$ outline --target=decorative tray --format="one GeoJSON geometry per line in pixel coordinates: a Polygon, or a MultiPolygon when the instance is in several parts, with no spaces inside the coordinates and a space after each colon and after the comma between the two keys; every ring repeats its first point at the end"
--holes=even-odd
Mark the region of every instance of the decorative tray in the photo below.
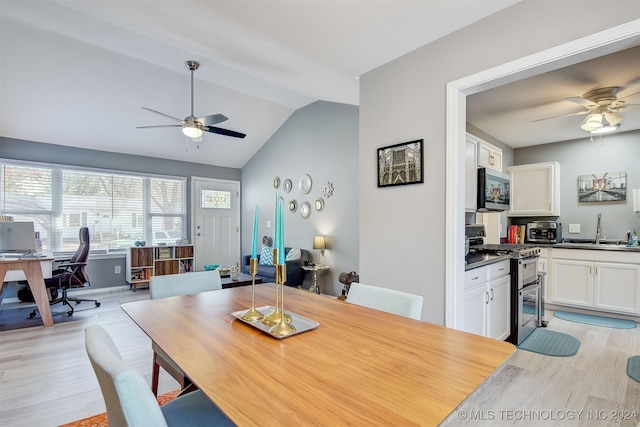
{"type": "MultiPolygon", "coordinates": [[[[277,336],[268,332],[271,326],[263,324],[261,320],[252,321],[248,321],[241,318],[242,314],[245,313],[246,309],[230,313],[237,319],[261,331],[266,333],[274,338],[279,339],[286,338],[295,335],[317,328],[320,323],[307,318],[285,310],[285,313],[290,315],[292,320],[291,320],[290,325],[294,327],[295,331],[290,334],[282,336],[277,336]]],[[[264,306],[255,308],[263,314],[269,314],[274,308],[273,306],[264,306]]]]}

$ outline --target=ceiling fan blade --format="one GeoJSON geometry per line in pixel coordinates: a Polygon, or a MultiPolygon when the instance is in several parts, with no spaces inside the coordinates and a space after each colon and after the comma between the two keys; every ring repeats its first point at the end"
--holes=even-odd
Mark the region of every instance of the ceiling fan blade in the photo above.
{"type": "Polygon", "coordinates": [[[209,126],[226,121],[228,118],[222,114],[216,114],[214,115],[210,115],[198,118],[196,119],[204,126],[209,126]]]}
{"type": "Polygon", "coordinates": [[[145,107],[140,107],[143,109],[152,112],[156,114],[161,115],[174,120],[182,122],[183,120],[169,115],[152,109],[145,107]]]}
{"type": "Polygon", "coordinates": [[[623,97],[618,98],[618,100],[620,100],[628,98],[635,95],[640,94],[640,91],[636,91],[638,92],[634,92],[630,94],[626,95],[623,97]]]}
{"type": "Polygon", "coordinates": [[[555,116],[550,117],[534,120],[532,120],[531,123],[557,118],[573,116],[582,115],[590,113],[590,111],[582,111],[580,112],[575,113],[571,113],[555,116]]]}
{"type": "Polygon", "coordinates": [[[152,125],[150,126],[138,126],[137,128],[141,129],[150,128],[154,128],[171,127],[182,127],[182,125],[152,125]]]}
{"type": "Polygon", "coordinates": [[[578,96],[574,97],[571,97],[565,98],[565,100],[579,104],[584,106],[588,108],[592,106],[597,106],[597,105],[590,101],[582,97],[578,96]]]}
{"type": "Polygon", "coordinates": [[[203,130],[213,133],[219,134],[232,137],[243,138],[247,135],[245,134],[230,130],[212,126],[207,126],[209,127],[203,127],[203,130]]]}
{"type": "Polygon", "coordinates": [[[625,105],[621,106],[621,112],[634,111],[640,111],[640,104],[623,104],[625,105]]]}

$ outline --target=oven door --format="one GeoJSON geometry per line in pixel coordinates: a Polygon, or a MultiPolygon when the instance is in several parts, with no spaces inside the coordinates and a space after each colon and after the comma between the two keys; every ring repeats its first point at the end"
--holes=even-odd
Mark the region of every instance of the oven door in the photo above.
{"type": "Polygon", "coordinates": [[[517,345],[520,345],[535,329],[539,324],[539,314],[540,316],[539,303],[540,283],[537,279],[535,282],[523,288],[518,291],[518,324],[517,345]]]}

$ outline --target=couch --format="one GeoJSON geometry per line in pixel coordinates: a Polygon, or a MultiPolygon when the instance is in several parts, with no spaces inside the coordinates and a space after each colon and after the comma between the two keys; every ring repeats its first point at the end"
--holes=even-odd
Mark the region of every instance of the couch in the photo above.
{"type": "MultiPolygon", "coordinates": [[[[305,271],[302,268],[305,261],[311,261],[312,259],[310,252],[304,249],[300,249],[300,258],[291,260],[285,261],[286,266],[287,278],[285,285],[292,286],[301,286],[304,280],[304,275],[305,271]]],[[[256,278],[262,278],[263,282],[275,282],[275,278],[276,274],[274,265],[263,265],[259,264],[256,278]]],[[[246,254],[243,258],[242,272],[246,274],[250,274],[250,269],[249,265],[251,256],[246,254]]],[[[292,247],[285,247],[285,258],[289,253],[292,247]]],[[[261,254],[257,254],[258,260],[260,263],[261,254]]]]}

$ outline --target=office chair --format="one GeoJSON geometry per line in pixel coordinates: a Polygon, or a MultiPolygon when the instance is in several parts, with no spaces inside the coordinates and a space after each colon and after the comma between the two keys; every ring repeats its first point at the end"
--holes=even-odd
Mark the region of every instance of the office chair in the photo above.
{"type": "MultiPolygon", "coordinates": [[[[209,271],[191,272],[187,273],[153,276],[151,277],[149,286],[150,294],[150,299],[155,299],[192,294],[202,292],[223,289],[218,269],[209,271]]],[[[175,379],[183,390],[192,385],[191,381],[186,375],[161,348],[152,341],[153,357],[152,379],[151,386],[153,394],[157,396],[159,375],[159,368],[161,367],[175,379]]]]}
{"type": "MultiPolygon", "coordinates": [[[[93,301],[98,308],[101,303],[94,299],[86,299],[69,297],[67,291],[71,288],[79,288],[91,285],[85,269],[90,248],[90,243],[89,230],[86,226],[79,229],[79,239],[80,243],[76,252],[68,261],[66,260],[59,264],[57,269],[52,272],[52,277],[45,279],[45,284],[46,288],[58,288],[61,293],[61,297],[51,300],[49,305],[54,305],[61,302],[64,305],[68,305],[70,309],[67,313],[69,316],[73,314],[74,309],[70,302],[72,301],[78,304],[83,301],[93,301]]],[[[36,309],[30,313],[30,318],[35,317],[36,309]]]]}
{"type": "Polygon", "coordinates": [[[347,297],[347,302],[391,313],[418,320],[421,320],[423,297],[421,296],[384,288],[364,284],[356,282],[352,282],[347,297]]]}
{"type": "Polygon", "coordinates": [[[85,347],[99,384],[105,403],[109,426],[126,426],[234,426],[233,422],[200,390],[182,395],[160,407],[141,373],[127,365],[123,360],[109,333],[100,325],[93,325],[85,328],[85,347]]]}

